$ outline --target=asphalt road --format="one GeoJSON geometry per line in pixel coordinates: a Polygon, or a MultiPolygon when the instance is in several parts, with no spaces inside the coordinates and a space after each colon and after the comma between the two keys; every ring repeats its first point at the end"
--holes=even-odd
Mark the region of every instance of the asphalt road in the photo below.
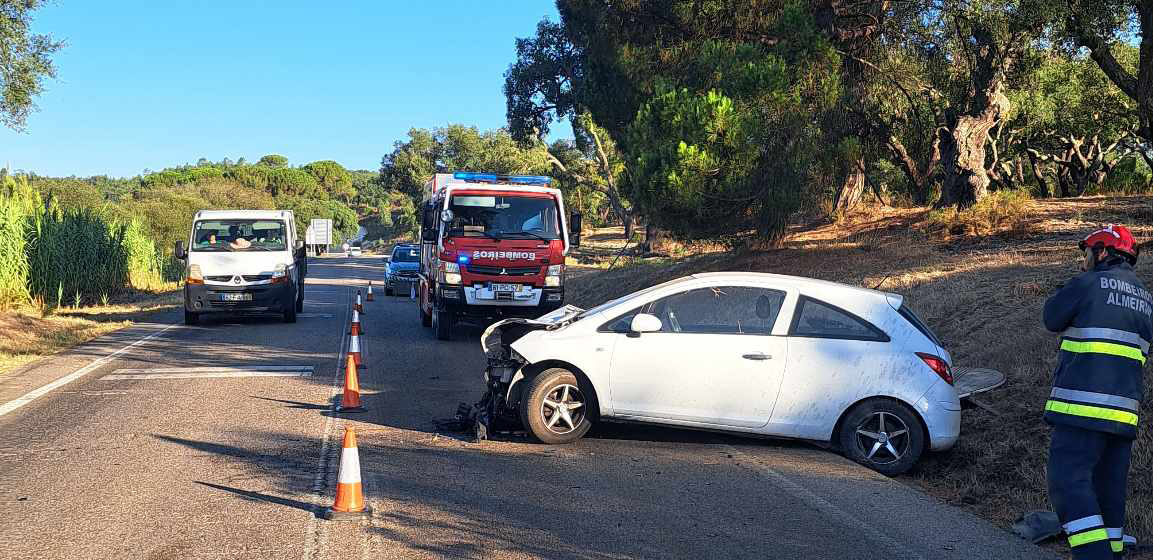
{"type": "Polygon", "coordinates": [[[353,288],[381,278],[380,259],[323,258],[312,263],[304,316],[292,326],[273,318],[238,318],[185,328],[174,313],[158,317],[157,323],[129,328],[0,380],[0,558],[181,558],[342,559],[353,558],[635,558],[1024,559],[1053,557],[970,515],[814,447],[640,426],[605,425],[574,446],[546,446],[522,440],[474,443],[442,426],[461,402],[479,398],[483,365],[476,327],[459,329],[455,342],[439,342],[419,324],[414,303],[376,291],[376,302],[365,303],[362,383],[366,414],[333,415],[353,288]],[[376,513],[368,522],[328,522],[314,514],[333,501],[341,433],[346,425],[357,428],[366,496],[376,513]],[[171,368],[240,368],[233,377],[172,376],[171,368]],[[283,369],[312,367],[309,376],[246,376],[252,368],[283,369]],[[60,385],[33,399],[16,400],[53,381],[60,385]],[[159,368],[161,377],[133,378],[159,368]]]}

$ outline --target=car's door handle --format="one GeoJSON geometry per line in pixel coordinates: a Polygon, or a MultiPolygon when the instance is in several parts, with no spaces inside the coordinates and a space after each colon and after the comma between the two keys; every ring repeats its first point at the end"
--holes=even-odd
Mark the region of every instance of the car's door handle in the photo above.
{"type": "Polygon", "coordinates": [[[755,353],[749,353],[742,356],[744,359],[753,360],[768,360],[772,359],[772,356],[761,352],[757,352],[755,353]]]}

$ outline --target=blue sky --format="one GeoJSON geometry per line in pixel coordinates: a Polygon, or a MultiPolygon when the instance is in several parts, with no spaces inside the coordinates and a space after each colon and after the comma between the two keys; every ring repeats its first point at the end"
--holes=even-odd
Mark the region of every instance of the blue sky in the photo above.
{"type": "Polygon", "coordinates": [[[35,13],[34,30],[68,42],[55,58],[59,77],[50,81],[23,133],[0,127],[0,166],[54,176],[107,174],[122,177],[206,158],[257,159],[266,153],[281,153],[294,165],[330,158],[354,169],[378,169],[381,156],[411,128],[460,123],[486,128],[505,126],[503,73],[515,57],[514,38],[531,36],[541,18],[558,19],[552,0],[356,1],[117,1],[57,0],[35,13]]]}

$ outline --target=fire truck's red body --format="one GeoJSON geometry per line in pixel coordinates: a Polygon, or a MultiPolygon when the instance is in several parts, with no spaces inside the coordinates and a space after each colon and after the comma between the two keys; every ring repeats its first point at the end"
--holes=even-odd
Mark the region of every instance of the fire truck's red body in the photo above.
{"type": "Polygon", "coordinates": [[[566,216],[562,194],[547,177],[512,176],[465,172],[437,174],[426,183],[421,226],[421,265],[417,291],[422,324],[435,327],[439,339],[450,339],[453,324],[461,317],[492,318],[506,316],[537,317],[562,306],[564,301],[565,257],[571,247],[579,245],[580,215],[566,216]],[[570,240],[570,226],[574,232],[570,240]]]}

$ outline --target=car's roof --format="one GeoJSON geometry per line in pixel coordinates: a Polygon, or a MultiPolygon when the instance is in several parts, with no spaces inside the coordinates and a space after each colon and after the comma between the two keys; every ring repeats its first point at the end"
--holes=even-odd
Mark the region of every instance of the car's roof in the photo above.
{"type": "Polygon", "coordinates": [[[868,297],[894,301],[900,301],[902,296],[885,292],[828,281],[804,277],[768,273],[746,272],[713,272],[693,274],[691,278],[712,281],[732,281],[761,282],[770,281],[777,284],[783,284],[800,290],[809,289],[815,289],[823,291],[833,290],[846,295],[852,294],[858,297],[868,297]]]}
{"type": "Polygon", "coordinates": [[[285,219],[292,216],[292,212],[287,210],[203,210],[196,213],[197,219],[285,219]]]}

